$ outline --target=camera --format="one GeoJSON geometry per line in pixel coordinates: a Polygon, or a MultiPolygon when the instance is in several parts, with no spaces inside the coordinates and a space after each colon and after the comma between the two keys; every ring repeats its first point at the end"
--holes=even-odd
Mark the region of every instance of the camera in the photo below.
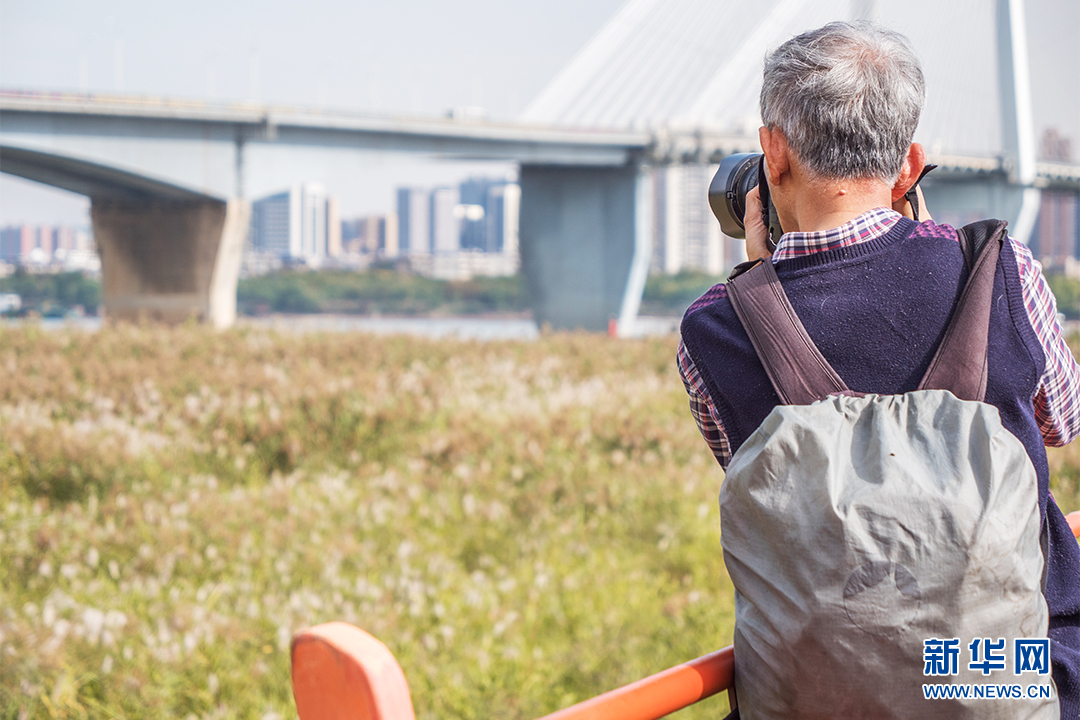
{"type": "Polygon", "coordinates": [[[755,186],[759,186],[762,205],[762,220],[770,232],[766,242],[769,251],[773,252],[783,232],[775,208],[771,202],[765,174],[765,160],[762,154],[745,153],[730,155],[723,159],[710,185],[708,194],[710,206],[719,223],[724,234],[734,238],[745,238],[745,224],[746,196],[755,186]]]}

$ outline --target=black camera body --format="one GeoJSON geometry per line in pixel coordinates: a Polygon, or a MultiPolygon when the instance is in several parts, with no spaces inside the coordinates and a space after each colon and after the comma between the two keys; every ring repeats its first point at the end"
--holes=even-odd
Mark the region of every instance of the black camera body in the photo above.
{"type": "Polygon", "coordinates": [[[756,186],[760,187],[759,193],[762,204],[762,220],[770,232],[766,242],[770,252],[774,251],[783,231],[775,208],[772,204],[765,176],[765,162],[763,154],[746,153],[726,156],[722,161],[717,172],[711,182],[708,195],[711,208],[719,223],[724,234],[734,238],[745,238],[746,195],[756,186]]]}

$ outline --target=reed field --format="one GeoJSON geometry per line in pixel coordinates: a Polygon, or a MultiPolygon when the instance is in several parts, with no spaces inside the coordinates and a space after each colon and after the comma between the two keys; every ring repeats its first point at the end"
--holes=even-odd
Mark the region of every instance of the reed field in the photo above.
{"type": "MultiPolygon", "coordinates": [[[[717,496],[723,477],[690,417],[674,361],[676,337],[621,342],[600,335],[554,334],[529,342],[474,342],[342,334],[280,334],[248,328],[219,333],[202,327],[106,326],[98,332],[48,331],[32,324],[0,327],[0,713],[5,718],[295,718],[289,679],[289,638],[299,628],[332,620],[352,622],[384,641],[403,665],[419,718],[532,718],[727,645],[733,622],[733,593],[721,561],[717,496]]],[[[1069,448],[1051,453],[1056,496],[1065,509],[1080,509],[1080,451],[1069,448]]],[[[717,696],[681,713],[681,717],[722,717],[727,700],[717,696]]]]}
{"type": "MultiPolygon", "coordinates": [[[[722,476],[691,420],[673,360],[677,340],[614,341],[600,335],[555,335],[531,342],[467,342],[359,335],[278,335],[260,331],[118,326],[92,333],[44,331],[32,326],[0,329],[1,546],[0,689],[4,717],[294,718],[287,646],[294,630],[330,620],[350,621],[382,639],[400,659],[420,717],[534,717],[729,643],[734,601],[720,555],[716,498],[722,476]]],[[[717,698],[698,713],[715,717],[726,705],[717,698]]]]}

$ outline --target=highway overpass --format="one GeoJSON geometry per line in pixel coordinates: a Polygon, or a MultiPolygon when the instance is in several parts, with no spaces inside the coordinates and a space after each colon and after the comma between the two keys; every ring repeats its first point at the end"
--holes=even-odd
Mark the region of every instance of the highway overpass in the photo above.
{"type": "Polygon", "coordinates": [[[603,329],[614,316],[627,329],[635,319],[651,256],[653,213],[650,168],[681,163],[713,163],[730,153],[756,150],[756,99],[763,53],[797,32],[849,14],[879,21],[906,32],[921,55],[930,92],[917,136],[940,168],[926,180],[935,211],[957,218],[1004,217],[1023,242],[1034,224],[1042,188],[1080,192],[1080,164],[1037,162],[1023,2],[1008,0],[954,6],[926,0],[897,5],[867,1],[764,0],[756,4],[719,3],[714,0],[630,0],[531,104],[516,123],[324,111],[248,103],[215,104],[174,99],[0,91],[0,170],[88,195],[103,268],[106,315],[181,320],[194,314],[223,327],[235,316],[235,289],[248,212],[249,157],[267,147],[289,154],[394,152],[453,159],[517,162],[522,190],[519,250],[537,321],[557,327],[603,329]]]}

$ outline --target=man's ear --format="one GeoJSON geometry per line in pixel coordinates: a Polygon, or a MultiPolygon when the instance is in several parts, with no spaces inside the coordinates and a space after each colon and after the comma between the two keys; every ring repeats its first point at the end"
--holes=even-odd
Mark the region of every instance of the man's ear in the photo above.
{"type": "Polygon", "coordinates": [[[789,147],[786,137],[779,128],[770,128],[763,126],[759,128],[759,140],[766,159],[766,168],[771,186],[779,186],[781,177],[790,171],[789,147]]]}
{"type": "Polygon", "coordinates": [[[926,157],[924,149],[920,143],[911,143],[903,165],[891,192],[891,198],[893,202],[897,201],[911,188],[921,175],[926,164],[926,157]]]}

